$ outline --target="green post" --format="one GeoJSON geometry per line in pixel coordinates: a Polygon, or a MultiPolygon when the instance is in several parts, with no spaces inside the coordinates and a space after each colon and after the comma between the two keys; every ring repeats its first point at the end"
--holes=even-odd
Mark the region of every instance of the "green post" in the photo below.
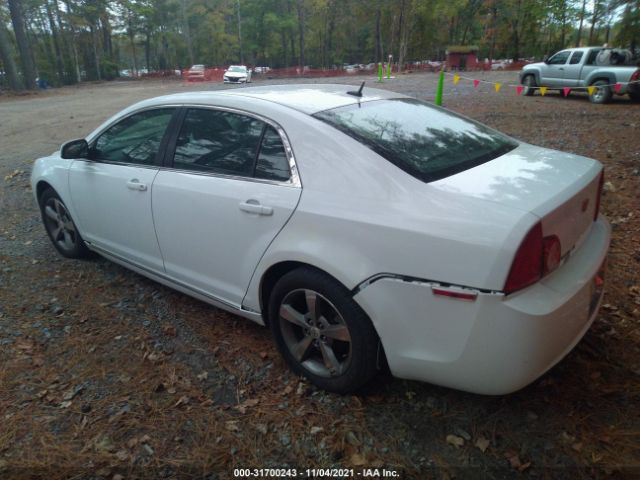
{"type": "Polygon", "coordinates": [[[391,64],[390,60],[387,64],[387,79],[390,79],[391,77],[391,64]]]}
{"type": "Polygon", "coordinates": [[[441,70],[439,76],[438,84],[435,99],[435,104],[439,106],[442,106],[442,101],[444,82],[444,70],[441,70]]]}
{"type": "Polygon", "coordinates": [[[379,63],[378,64],[378,82],[383,82],[383,67],[381,62],[379,63]]]}

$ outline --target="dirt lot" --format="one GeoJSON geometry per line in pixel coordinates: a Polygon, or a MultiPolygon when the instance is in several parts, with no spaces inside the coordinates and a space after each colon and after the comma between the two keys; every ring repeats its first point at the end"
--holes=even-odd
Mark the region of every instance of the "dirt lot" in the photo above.
{"type": "MultiPolygon", "coordinates": [[[[233,468],[341,467],[394,469],[404,478],[615,478],[640,476],[640,200],[640,107],[624,99],[599,107],[578,96],[518,97],[512,87],[496,93],[490,83],[476,89],[465,79],[455,88],[448,79],[444,105],[525,141],[593,157],[605,163],[607,184],[602,209],[614,225],[605,304],[595,324],[575,350],[549,373],[519,393],[502,397],[482,397],[425,384],[382,377],[362,395],[342,397],[318,391],[289,372],[274,349],[268,330],[168,289],[100,258],[84,262],[61,259],[47,239],[27,181],[33,160],[56,149],[64,140],[84,136],[110,115],[139,99],[185,90],[235,88],[221,85],[186,85],[178,81],[121,82],[62,89],[24,97],[0,97],[0,461],[0,478],[233,478],[233,468]]],[[[432,101],[437,78],[431,74],[410,74],[381,85],[432,101]]],[[[490,73],[479,78],[516,84],[515,73],[490,73]]],[[[358,78],[330,80],[357,83],[358,78]]]]}

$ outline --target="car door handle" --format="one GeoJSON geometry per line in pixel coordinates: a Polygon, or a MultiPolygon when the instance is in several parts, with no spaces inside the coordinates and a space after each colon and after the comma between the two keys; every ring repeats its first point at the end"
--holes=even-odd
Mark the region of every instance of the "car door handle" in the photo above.
{"type": "Polygon", "coordinates": [[[242,211],[259,215],[269,216],[273,214],[273,208],[268,206],[264,206],[260,204],[257,200],[248,200],[239,204],[239,207],[242,211]]]}
{"type": "Polygon", "coordinates": [[[564,68],[562,67],[560,67],[559,70],[564,70],[564,68]]]}
{"type": "Polygon", "coordinates": [[[131,179],[131,180],[127,182],[127,187],[131,190],[142,191],[146,191],[147,189],[147,185],[143,183],[142,183],[137,179],[131,179]]]}

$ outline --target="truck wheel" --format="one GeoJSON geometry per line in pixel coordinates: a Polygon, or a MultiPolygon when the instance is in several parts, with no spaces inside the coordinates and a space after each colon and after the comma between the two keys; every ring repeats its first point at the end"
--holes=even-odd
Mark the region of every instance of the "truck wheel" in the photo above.
{"type": "Polygon", "coordinates": [[[612,96],[612,92],[611,88],[606,80],[597,80],[590,85],[596,87],[593,94],[589,95],[589,99],[592,103],[599,104],[603,104],[607,103],[611,100],[612,96]]]}
{"type": "Polygon", "coordinates": [[[537,86],[535,78],[533,75],[528,75],[524,77],[523,82],[524,87],[523,92],[524,96],[529,96],[533,95],[537,86]]]}

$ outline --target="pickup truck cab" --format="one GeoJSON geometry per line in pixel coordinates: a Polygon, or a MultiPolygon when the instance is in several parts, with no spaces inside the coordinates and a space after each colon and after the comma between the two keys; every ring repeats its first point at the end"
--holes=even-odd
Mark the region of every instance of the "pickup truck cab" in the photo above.
{"type": "Polygon", "coordinates": [[[566,49],[558,52],[543,62],[526,65],[520,73],[520,83],[525,87],[523,93],[527,95],[531,95],[542,86],[552,89],[562,90],[566,87],[582,90],[589,93],[589,100],[594,103],[608,103],[614,94],[622,95],[627,94],[635,101],[640,101],[640,70],[637,66],[619,65],[597,65],[596,60],[603,47],[585,47],[566,49]],[[589,92],[588,86],[597,87],[589,92]],[[619,83],[619,88],[613,88],[619,83]]]}

